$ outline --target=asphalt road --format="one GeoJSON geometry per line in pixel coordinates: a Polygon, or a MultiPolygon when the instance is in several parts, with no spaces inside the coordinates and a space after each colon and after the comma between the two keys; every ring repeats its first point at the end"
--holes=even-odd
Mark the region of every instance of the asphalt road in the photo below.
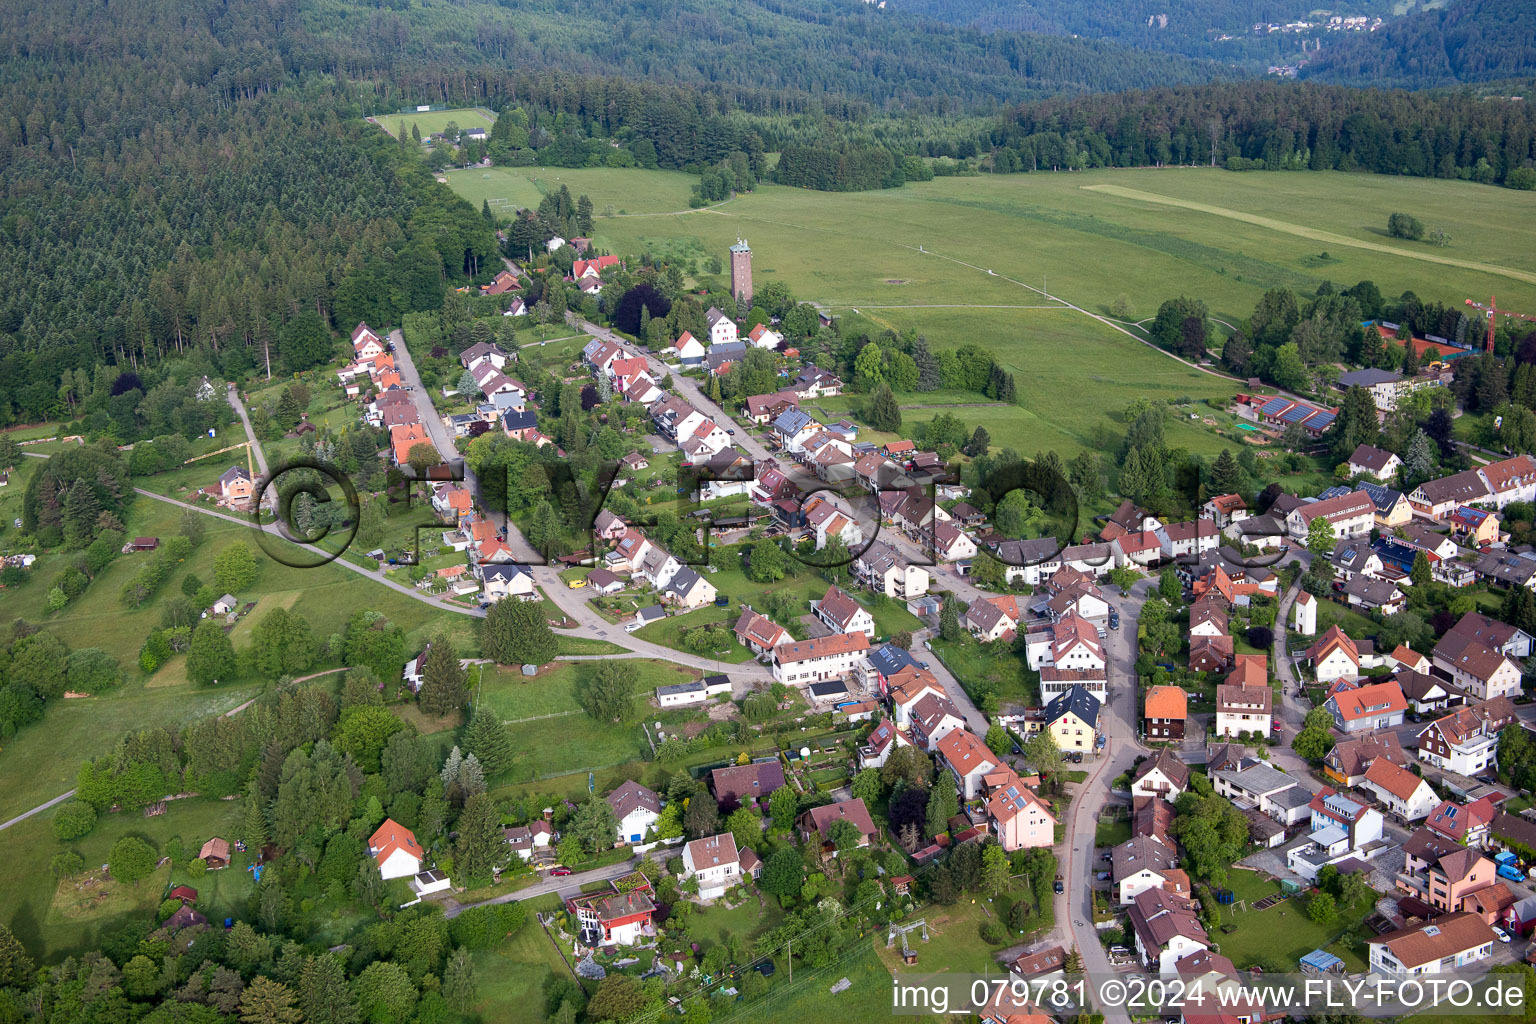
{"type": "Polygon", "coordinates": [[[551,893],[573,895],[578,893],[583,885],[597,881],[609,881],[623,876],[634,870],[637,859],[627,861],[561,877],[546,877],[545,880],[520,890],[502,894],[487,900],[468,904],[461,904],[450,899],[441,901],[445,917],[450,919],[469,909],[476,907],[526,900],[551,893]]]}

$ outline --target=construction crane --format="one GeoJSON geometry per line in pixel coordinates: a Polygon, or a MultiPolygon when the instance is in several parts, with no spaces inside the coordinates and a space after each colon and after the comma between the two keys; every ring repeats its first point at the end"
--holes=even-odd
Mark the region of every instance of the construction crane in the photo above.
{"type": "Polygon", "coordinates": [[[189,465],[197,461],[242,448],[246,450],[248,465],[248,474],[254,479],[254,467],[252,457],[252,448],[250,442],[246,441],[190,458],[184,461],[183,465],[189,465]]]}
{"type": "Polygon", "coordinates": [[[1501,315],[1536,323],[1536,317],[1496,308],[1496,300],[1492,295],[1488,304],[1483,304],[1471,299],[1464,300],[1467,305],[1483,311],[1487,321],[1487,329],[1485,347],[1485,351],[1491,354],[1494,349],[1495,321],[1496,316],[1501,315]]]}

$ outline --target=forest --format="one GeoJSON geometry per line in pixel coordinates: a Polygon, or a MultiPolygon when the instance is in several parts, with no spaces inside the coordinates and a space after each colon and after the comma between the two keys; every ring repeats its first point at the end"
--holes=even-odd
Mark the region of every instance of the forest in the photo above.
{"type": "Polygon", "coordinates": [[[1417,11],[1365,37],[1351,37],[1327,47],[1301,70],[1304,77],[1346,84],[1384,88],[1422,88],[1494,81],[1529,76],[1536,63],[1536,8],[1519,0],[1460,0],[1442,7],[1417,11]]]}
{"type": "MultiPolygon", "coordinates": [[[[1111,41],[1139,49],[1181,54],[1185,56],[1251,63],[1263,70],[1262,63],[1296,49],[1302,34],[1254,33],[1254,23],[1312,20],[1317,5],[1309,0],[1135,0],[1123,3],[1100,0],[1028,0],[1022,3],[1009,0],[909,0],[902,9],[948,22],[989,30],[1067,34],[1111,41]]],[[[1329,6],[1331,14],[1390,17],[1394,5],[1382,0],[1351,0],[1329,6]]],[[[1307,33],[1309,40],[1325,33],[1307,33]]]]}
{"type": "Polygon", "coordinates": [[[1017,108],[993,137],[995,170],[1015,170],[1209,163],[1234,169],[1343,170],[1501,182],[1523,188],[1536,187],[1528,171],[1536,158],[1536,113],[1528,104],[1497,101],[1464,91],[1419,93],[1357,89],[1301,83],[1249,82],[1200,87],[1178,87],[1050,100],[1017,108]]]}

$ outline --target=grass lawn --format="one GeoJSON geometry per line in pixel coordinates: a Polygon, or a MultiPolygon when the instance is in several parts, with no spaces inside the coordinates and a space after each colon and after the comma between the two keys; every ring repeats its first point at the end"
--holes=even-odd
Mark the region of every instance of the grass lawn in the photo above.
{"type": "Polygon", "coordinates": [[[1038,675],[1030,671],[1024,659],[1010,652],[1000,655],[993,655],[974,639],[968,636],[959,641],[951,642],[936,638],[930,641],[936,653],[974,700],[979,700],[978,693],[994,691],[1000,701],[1038,704],[1038,675]]]}
{"type": "Polygon", "coordinates": [[[889,971],[876,952],[876,945],[883,947],[882,937],[859,944],[842,958],[826,967],[814,970],[797,968],[793,982],[789,979],[784,965],[776,960],[776,969],[767,995],[730,1018],[733,1024],[778,1024],[785,1021],[835,1020],[841,1024],[877,1024],[891,1019],[891,979],[889,971]],[[847,989],[835,995],[829,993],[830,986],[847,977],[851,984],[847,989]]]}
{"type": "MultiPolygon", "coordinates": [[[[766,185],[707,213],[598,217],[595,242],[620,253],[650,252],[683,261],[721,256],[739,236],[751,240],[757,281],[782,280],[799,298],[833,307],[847,328],[915,329],[938,348],[980,341],[1025,382],[1018,407],[954,410],[969,423],[985,422],[994,442],[1026,453],[1053,448],[1068,458],[1085,447],[1094,427],[1119,410],[1135,397],[1230,397],[1236,385],[1191,369],[1078,312],[1041,307],[1040,288],[1100,315],[1124,292],[1135,306],[1134,320],[1150,318],[1163,300],[1181,294],[1201,297],[1220,320],[1233,325],[1249,315],[1264,290],[1281,284],[1311,294],[1321,282],[1375,281],[1387,295],[1411,289],[1423,298],[1458,305],[1468,296],[1510,292],[1511,308],[1536,308],[1536,283],[1424,261],[1425,254],[1495,264],[1527,274],[1536,269],[1526,242],[1536,228],[1536,196],[1464,182],[1316,172],[1238,174],[1198,167],[942,178],[882,192],[838,194],[766,185]],[[1387,216],[1399,209],[1427,209],[1457,241],[1445,250],[1384,237],[1387,216]],[[1198,202],[1385,247],[1381,252],[1298,235],[1293,231],[1157,201],[1157,197],[1198,202]],[[1135,195],[1102,190],[1104,186],[1135,189],[1135,195]]],[[[453,172],[450,184],[477,207],[483,198],[520,197],[527,206],[560,180],[591,196],[598,209],[653,214],[682,209],[694,179],[680,172],[609,170],[512,169],[453,172]]],[[[1169,442],[1205,453],[1221,447],[1214,433],[1185,421],[1170,425],[1169,442]]],[[[909,408],[907,424],[930,414],[909,408]]],[[[1228,332],[1216,324],[1214,344],[1228,332]]]]}
{"type": "MultiPolygon", "coordinates": [[[[696,179],[680,172],[603,168],[504,167],[451,170],[447,172],[450,187],[478,209],[483,201],[489,201],[498,216],[508,217],[517,208],[536,208],[544,195],[565,185],[573,196],[588,195],[600,220],[617,220],[629,216],[680,213],[689,220],[710,214],[689,212],[689,196],[696,179]]],[[[672,218],[654,218],[665,223],[672,218]]]]}
{"type": "MultiPolygon", "coordinates": [[[[1324,948],[1342,958],[1350,972],[1364,971],[1368,964],[1358,951],[1336,941],[1343,932],[1358,924],[1371,912],[1376,896],[1374,892],[1354,907],[1342,909],[1334,923],[1321,925],[1309,920],[1304,911],[1305,899],[1295,897],[1261,911],[1246,909],[1239,911],[1230,906],[1219,908],[1223,925],[1236,924],[1238,930],[1229,934],[1218,932],[1212,934],[1222,954],[1228,956],[1241,969],[1252,965],[1262,958],[1275,958],[1290,966],[1313,949],[1324,948]]],[[[1253,902],[1279,891],[1279,883],[1239,867],[1229,871],[1229,885],[1238,901],[1247,901],[1249,909],[1253,902]]]]}
{"type": "Polygon", "coordinates": [[[476,700],[509,723],[508,733],[518,757],[503,781],[520,782],[611,767],[651,756],[640,721],[671,721],[692,713],[663,712],[642,703],[657,686],[692,680],[698,673],[660,662],[637,659],[631,661],[639,671],[636,721],[625,723],[596,722],[581,710],[574,693],[582,681],[599,671],[601,661],[565,662],[531,679],[514,670],[487,667],[476,700]]]}
{"type": "Polygon", "coordinates": [[[476,108],[456,108],[448,110],[404,113],[382,113],[375,115],[376,122],[393,137],[398,138],[402,129],[408,135],[414,125],[424,139],[433,132],[442,132],[450,121],[462,128],[481,127],[488,129],[496,122],[494,113],[476,108]]]}
{"type": "Polygon", "coordinates": [[[531,913],[524,926],[510,937],[490,949],[475,952],[475,964],[479,998],[474,1008],[482,1020],[543,1020],[544,986],[551,977],[559,975],[569,978],[569,973],[560,955],[531,913]]]}
{"type": "MultiPolygon", "coordinates": [[[[139,835],[164,855],[168,840],[179,835],[185,848],[193,851],[212,835],[229,836],[241,817],[239,801],[191,799],[169,802],[166,814],[148,819],[137,813],[104,816],[91,834],[66,846],[55,839],[51,827],[52,812],[40,814],[0,833],[0,853],[8,867],[0,886],[0,916],[38,959],[53,962],[72,952],[93,947],[101,934],[157,907],[168,881],[190,881],[181,874],[170,880],[167,867],[141,882],[111,887],[105,898],[91,897],[86,889],[67,880],[56,887],[48,866],[53,855],[67,848],[78,851],[89,869],[106,863],[111,845],[124,835],[139,835]]],[[[211,918],[234,908],[250,884],[243,857],[237,854],[234,866],[191,882],[200,892],[199,908],[211,918]]]]}
{"type": "Polygon", "coordinates": [[[1132,835],[1131,824],[1129,820],[1118,820],[1111,822],[1102,822],[1097,825],[1095,836],[1095,847],[1112,848],[1120,845],[1130,839],[1132,835]]]}

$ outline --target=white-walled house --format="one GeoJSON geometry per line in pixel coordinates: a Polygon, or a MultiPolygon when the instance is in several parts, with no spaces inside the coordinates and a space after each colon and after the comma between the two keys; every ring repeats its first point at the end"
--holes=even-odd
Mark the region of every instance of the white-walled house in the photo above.
{"type": "Polygon", "coordinates": [[[612,809],[618,822],[618,841],[622,843],[641,843],[659,816],[662,806],[659,795],[652,790],[632,780],[627,780],[605,798],[612,809]]]}
{"type": "Polygon", "coordinates": [[[387,818],[370,837],[368,844],[369,855],[375,860],[382,878],[386,880],[417,875],[420,870],[425,855],[412,831],[387,818]]]}
{"type": "Polygon", "coordinates": [[[697,878],[700,899],[714,899],[740,881],[740,860],[734,836],[730,831],[690,842],[685,845],[683,856],[684,878],[697,878]]]}

